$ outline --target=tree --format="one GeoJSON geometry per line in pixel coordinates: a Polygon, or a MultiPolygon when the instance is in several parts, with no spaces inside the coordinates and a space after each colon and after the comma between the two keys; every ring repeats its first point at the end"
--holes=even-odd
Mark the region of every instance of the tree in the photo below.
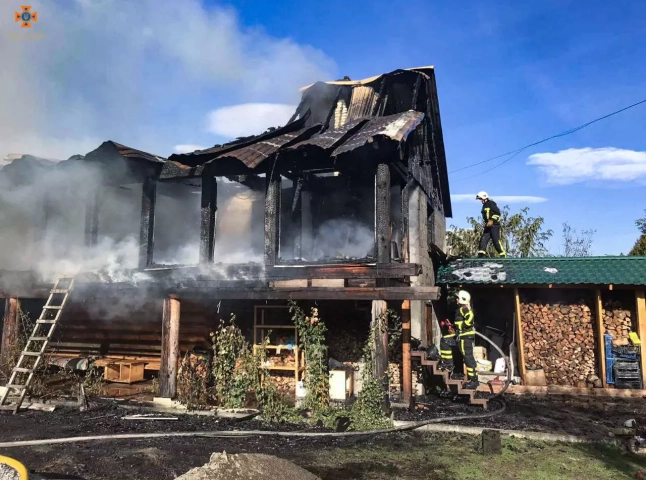
{"type": "MultiPolygon", "coordinates": [[[[517,213],[510,215],[509,206],[504,206],[501,210],[501,219],[502,241],[508,256],[513,257],[529,257],[544,256],[548,253],[545,244],[553,234],[552,229],[544,230],[544,217],[529,217],[529,207],[525,207],[517,213]]],[[[472,228],[459,228],[453,225],[447,233],[447,246],[451,255],[466,257],[477,257],[478,244],[484,228],[483,222],[468,216],[467,221],[472,228]]],[[[493,257],[497,255],[491,243],[488,248],[489,256],[493,257]]]]}
{"type": "Polygon", "coordinates": [[[646,256],[646,215],[635,222],[635,223],[641,233],[639,238],[629,253],[629,255],[634,256],[646,256]]]}
{"type": "Polygon", "coordinates": [[[564,257],[583,257],[590,256],[591,249],[593,241],[593,237],[596,233],[596,229],[582,230],[578,232],[567,223],[563,223],[563,241],[564,257]]]}

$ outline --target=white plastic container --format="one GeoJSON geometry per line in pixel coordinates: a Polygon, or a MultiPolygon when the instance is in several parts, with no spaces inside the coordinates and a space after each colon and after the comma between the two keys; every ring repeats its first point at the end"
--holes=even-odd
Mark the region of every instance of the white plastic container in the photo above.
{"type": "Polygon", "coordinates": [[[301,399],[305,397],[307,392],[303,381],[298,381],[296,385],[296,395],[297,399],[301,399]]]}
{"type": "Polygon", "coordinates": [[[506,364],[505,359],[501,357],[501,358],[496,359],[494,369],[494,373],[504,373],[506,369],[506,364]]]}

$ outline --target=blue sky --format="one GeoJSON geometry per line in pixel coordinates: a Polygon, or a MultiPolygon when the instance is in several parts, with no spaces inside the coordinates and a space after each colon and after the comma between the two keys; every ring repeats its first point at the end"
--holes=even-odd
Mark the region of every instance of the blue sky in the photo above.
{"type": "MultiPolygon", "coordinates": [[[[33,30],[45,34],[42,40],[9,39],[0,43],[0,52],[11,67],[0,80],[0,154],[21,152],[62,157],[91,150],[108,138],[162,155],[191,146],[213,145],[238,134],[255,133],[283,118],[300,97],[297,88],[318,79],[360,78],[395,69],[433,64],[436,72],[449,172],[573,127],[645,98],[646,53],[646,2],[554,1],[533,2],[469,1],[352,2],[316,2],[240,0],[233,2],[77,0],[32,2],[40,17],[33,30]]],[[[450,174],[451,192],[457,195],[486,190],[493,197],[532,196],[548,200],[529,204],[532,214],[544,216],[555,234],[551,247],[558,254],[563,221],[579,229],[596,228],[594,254],[626,254],[638,236],[634,221],[643,214],[646,179],[646,103],[574,134],[527,149],[502,167],[483,173],[498,161],[450,174]]],[[[466,216],[479,214],[477,202],[455,198],[453,224],[462,225],[466,216]]],[[[2,32],[17,32],[11,15],[21,2],[5,2],[7,12],[0,21],[2,32]]],[[[518,199],[509,206],[515,211],[528,203],[518,199]]]]}

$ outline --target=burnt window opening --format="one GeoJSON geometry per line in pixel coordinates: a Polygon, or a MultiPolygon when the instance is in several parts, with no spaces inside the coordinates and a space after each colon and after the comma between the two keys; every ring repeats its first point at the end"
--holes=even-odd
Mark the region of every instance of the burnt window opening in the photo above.
{"type": "Polygon", "coordinates": [[[199,263],[200,230],[201,179],[191,179],[190,181],[174,182],[158,182],[156,191],[154,233],[153,263],[159,265],[194,265],[199,263]]]}
{"type": "Polygon", "coordinates": [[[217,208],[215,230],[214,263],[262,263],[264,252],[264,223],[265,195],[266,186],[264,175],[240,177],[235,180],[224,177],[217,177],[217,208]]]}
{"type": "Polygon", "coordinates": [[[138,264],[142,187],[142,183],[135,183],[117,186],[105,186],[101,188],[98,205],[96,245],[90,247],[94,257],[104,252],[108,253],[111,257],[105,259],[105,263],[116,263],[125,268],[136,268],[138,264]]]}
{"type": "Polygon", "coordinates": [[[294,180],[283,179],[281,196],[280,239],[279,262],[286,263],[368,261],[374,261],[375,253],[375,184],[373,175],[352,174],[341,172],[323,172],[308,174],[294,180]]]}

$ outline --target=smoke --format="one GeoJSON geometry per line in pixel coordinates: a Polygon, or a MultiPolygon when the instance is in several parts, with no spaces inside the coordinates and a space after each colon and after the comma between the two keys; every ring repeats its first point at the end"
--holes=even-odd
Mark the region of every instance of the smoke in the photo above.
{"type": "Polygon", "coordinates": [[[318,260],[326,258],[363,258],[374,255],[375,240],[374,232],[371,228],[355,220],[344,218],[336,218],[324,222],[317,230],[317,234],[313,242],[313,259],[318,260]]]}
{"type": "Polygon", "coordinates": [[[0,18],[0,56],[4,61],[0,84],[0,158],[9,153],[28,153],[45,157],[66,158],[73,154],[89,152],[106,139],[165,155],[169,154],[175,145],[212,145],[221,141],[205,128],[210,111],[223,106],[263,103],[294,104],[299,100],[299,87],[320,79],[334,78],[335,63],[320,50],[288,39],[273,37],[257,26],[242,25],[234,8],[197,0],[140,0],[133,2],[110,0],[41,0],[31,6],[38,14],[38,21],[28,30],[14,22],[13,10],[19,10],[20,3],[8,4],[0,18]]]}

